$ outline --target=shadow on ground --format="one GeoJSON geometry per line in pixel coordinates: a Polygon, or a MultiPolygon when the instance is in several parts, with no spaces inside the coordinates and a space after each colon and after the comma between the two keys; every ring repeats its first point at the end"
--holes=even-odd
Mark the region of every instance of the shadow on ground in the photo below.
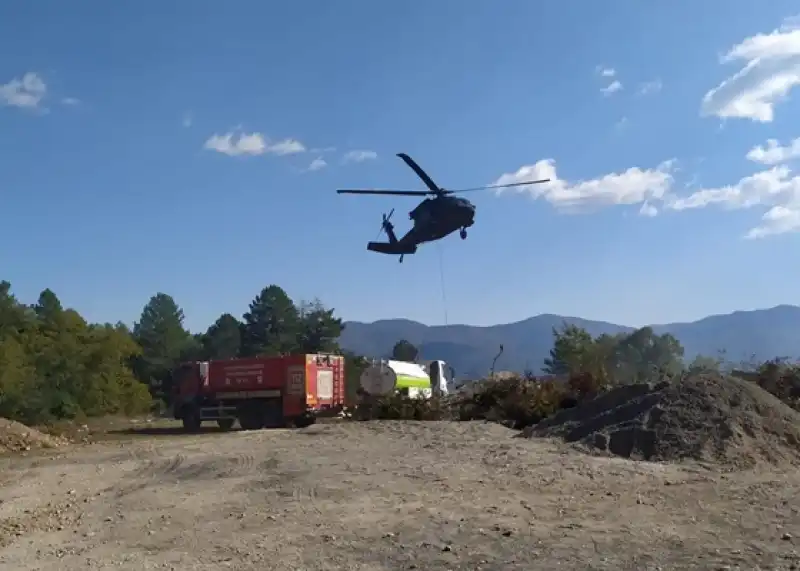
{"type": "Polygon", "coordinates": [[[240,429],[229,430],[225,431],[215,426],[202,426],[199,430],[192,432],[187,432],[180,426],[176,426],[160,427],[157,426],[153,427],[131,427],[106,431],[108,435],[128,436],[167,437],[200,435],[218,433],[239,431],[240,429]]]}

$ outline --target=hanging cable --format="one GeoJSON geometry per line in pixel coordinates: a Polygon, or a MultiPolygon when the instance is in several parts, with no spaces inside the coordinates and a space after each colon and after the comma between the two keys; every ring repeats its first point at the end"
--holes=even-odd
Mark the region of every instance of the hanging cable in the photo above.
{"type": "Polygon", "coordinates": [[[441,243],[437,241],[437,248],[439,259],[440,278],[442,303],[444,315],[444,324],[445,326],[449,325],[446,292],[444,275],[443,262],[443,255],[441,243]]]}

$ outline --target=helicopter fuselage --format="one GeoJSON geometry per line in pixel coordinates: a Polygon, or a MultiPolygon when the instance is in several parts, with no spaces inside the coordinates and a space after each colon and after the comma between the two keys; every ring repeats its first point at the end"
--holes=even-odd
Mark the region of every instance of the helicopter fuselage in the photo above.
{"type": "Polygon", "coordinates": [[[426,199],[409,213],[409,217],[413,222],[413,227],[400,241],[406,241],[420,243],[438,240],[458,230],[464,230],[474,224],[475,206],[468,200],[460,197],[450,196],[441,196],[433,198],[426,199]]]}
{"type": "Polygon", "coordinates": [[[400,255],[402,260],[402,256],[406,254],[414,254],[420,244],[439,240],[460,229],[462,239],[466,239],[466,229],[474,225],[475,211],[475,206],[469,201],[463,198],[445,195],[425,200],[409,213],[409,217],[413,222],[413,226],[405,235],[398,239],[395,234],[393,224],[385,218],[383,222],[384,229],[389,239],[389,242],[369,242],[367,246],[368,250],[379,253],[400,255]]]}

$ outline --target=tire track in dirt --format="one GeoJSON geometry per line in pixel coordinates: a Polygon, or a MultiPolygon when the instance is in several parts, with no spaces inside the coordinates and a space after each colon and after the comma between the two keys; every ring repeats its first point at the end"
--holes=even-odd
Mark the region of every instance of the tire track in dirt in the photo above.
{"type": "MultiPolygon", "coordinates": [[[[186,455],[179,453],[165,459],[162,458],[160,452],[155,452],[155,458],[141,460],[141,466],[127,473],[122,479],[129,484],[120,483],[107,487],[103,492],[110,492],[118,499],[122,498],[143,490],[149,487],[158,485],[164,478],[176,473],[186,461],[186,455]]],[[[135,459],[129,456],[128,460],[135,459]]]]}
{"type": "Polygon", "coordinates": [[[165,481],[186,482],[236,477],[246,477],[252,475],[256,470],[256,459],[254,453],[244,452],[220,457],[215,455],[210,459],[205,455],[198,455],[194,458],[179,452],[169,457],[158,459],[147,460],[140,468],[131,472],[126,476],[126,480],[136,480],[138,489],[142,489],[142,485],[156,485],[161,482],[165,481]]]}
{"type": "Polygon", "coordinates": [[[152,460],[146,460],[144,464],[138,469],[128,474],[127,478],[144,479],[156,480],[177,472],[183,465],[187,458],[185,454],[178,453],[173,456],[166,459],[157,458],[152,460]]]}
{"type": "Polygon", "coordinates": [[[305,485],[296,481],[292,487],[292,502],[296,503],[302,513],[313,513],[321,516],[322,512],[317,504],[317,494],[318,490],[317,486],[311,485],[305,485]]]}

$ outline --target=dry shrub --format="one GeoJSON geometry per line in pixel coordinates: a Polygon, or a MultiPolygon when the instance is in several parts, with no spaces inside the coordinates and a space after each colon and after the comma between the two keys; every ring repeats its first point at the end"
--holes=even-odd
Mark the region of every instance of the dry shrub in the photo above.
{"type": "Polygon", "coordinates": [[[610,384],[604,377],[600,377],[587,373],[578,373],[571,376],[568,380],[569,391],[574,398],[580,400],[594,397],[608,389],[610,384]]]}
{"type": "Polygon", "coordinates": [[[773,395],[794,409],[800,411],[800,365],[784,363],[779,360],[773,360],[765,363],[753,374],[747,379],[756,382],[760,387],[773,395]]]}
{"type": "Polygon", "coordinates": [[[388,419],[397,420],[484,420],[500,423],[515,429],[521,429],[537,423],[562,409],[574,407],[582,400],[597,395],[604,388],[591,374],[580,374],[567,379],[538,379],[533,376],[509,376],[478,381],[454,394],[442,398],[416,399],[398,395],[365,399],[356,407],[353,418],[359,420],[388,419]]]}
{"type": "Polygon", "coordinates": [[[449,410],[443,400],[437,397],[425,398],[413,398],[403,395],[396,394],[383,397],[363,398],[355,408],[351,418],[358,420],[374,420],[378,419],[391,420],[417,420],[421,421],[442,420],[450,418],[449,410]]]}
{"type": "Polygon", "coordinates": [[[471,393],[460,397],[457,404],[458,416],[459,420],[487,420],[504,424],[511,427],[520,429],[535,423],[559,410],[563,401],[570,395],[568,385],[552,380],[541,381],[531,376],[516,376],[502,379],[482,381],[478,386],[472,387],[471,393]]]}

